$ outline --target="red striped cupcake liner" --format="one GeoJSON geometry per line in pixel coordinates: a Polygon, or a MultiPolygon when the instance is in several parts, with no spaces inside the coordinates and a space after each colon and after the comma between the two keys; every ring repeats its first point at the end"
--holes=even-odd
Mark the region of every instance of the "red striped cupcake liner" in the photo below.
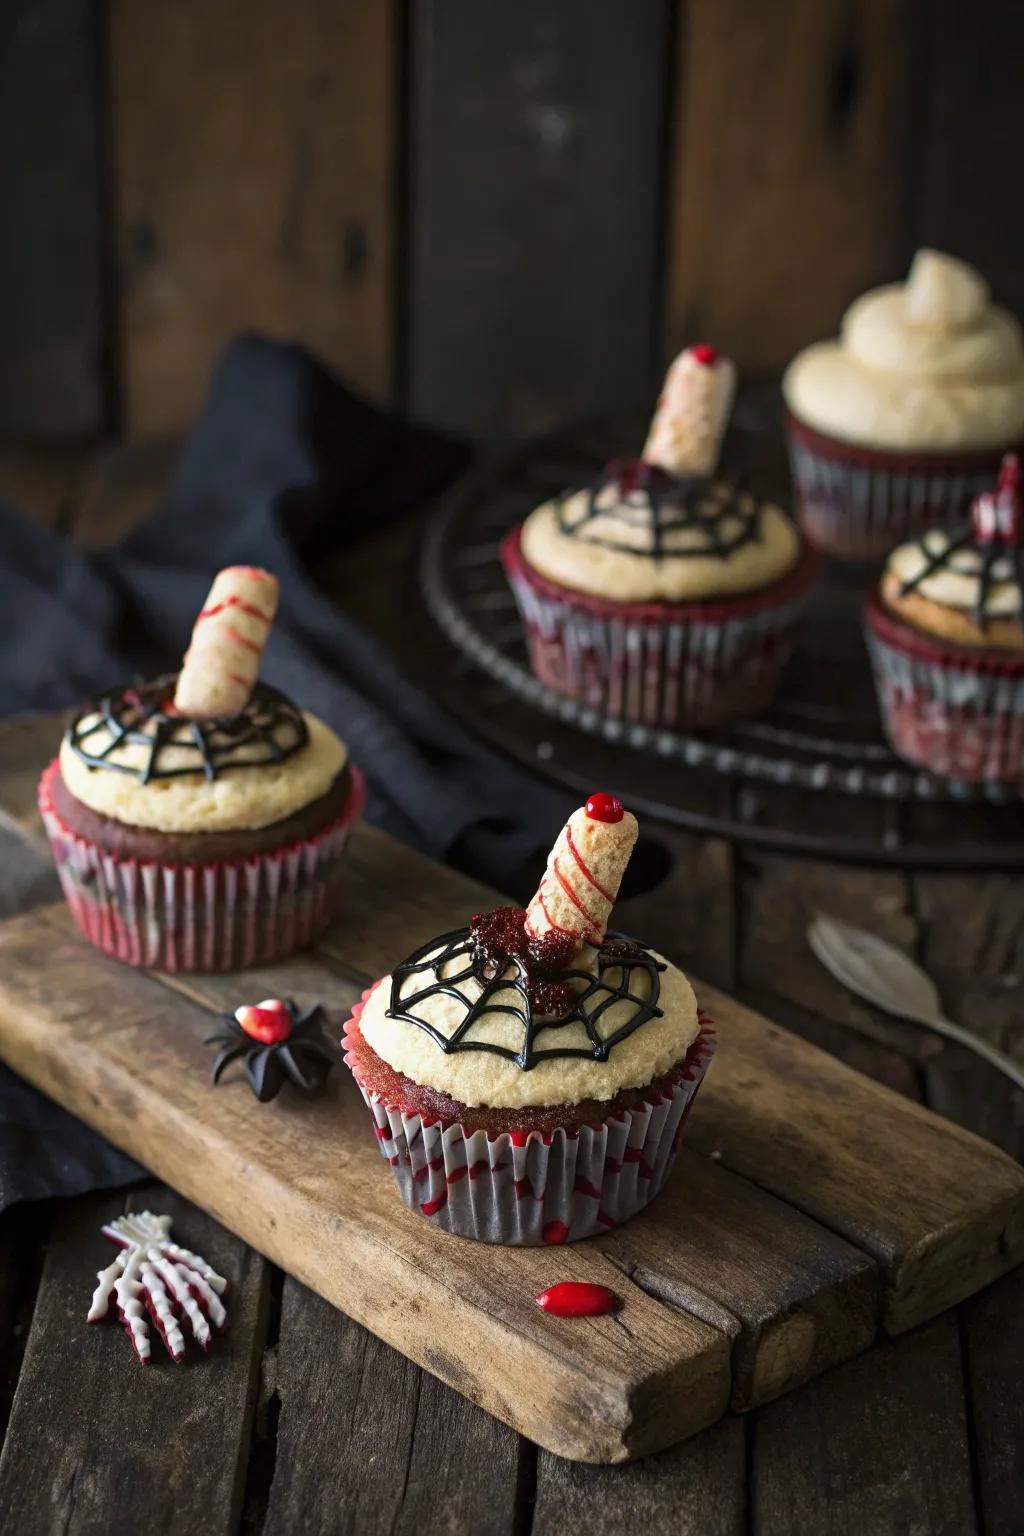
{"type": "Polygon", "coordinates": [[[694,603],[620,603],[578,592],[542,577],[527,563],[521,548],[521,529],[513,528],[502,542],[500,556],[523,622],[532,672],[547,687],[604,716],[659,728],[710,728],[761,710],[772,700],[795,642],[799,622],[820,569],[820,560],[808,546],[793,570],[781,580],[756,592],[694,603]]]}
{"type": "Polygon", "coordinates": [[[865,632],[886,732],[894,751],[904,760],[940,775],[965,782],[1024,783],[1024,654],[971,651],[918,631],[891,613],[877,589],[868,598],[865,611],[865,632]]]}
{"type": "Polygon", "coordinates": [[[99,950],[132,966],[151,966],[173,972],[223,972],[274,962],[308,945],[322,932],[338,907],[342,882],[342,861],[352,827],[360,817],[367,796],[361,771],[352,765],[350,794],[341,813],[316,833],[251,858],[182,865],[143,861],[113,854],[71,830],[56,811],[49,788],[60,767],[55,758],[40,779],[38,803],[66,900],[82,935],[99,950]]]}
{"type": "MultiPolygon", "coordinates": [[[[657,1195],[672,1169],[688,1117],[717,1045],[713,1024],[702,1012],[698,1036],[688,1050],[679,1080],[655,1095],[638,1087],[636,1103],[599,1122],[548,1131],[466,1132],[462,1126],[430,1118],[383,1101],[363,1086],[352,1051],[345,1057],[371,1115],[381,1154],[391,1167],[403,1204],[453,1235],[512,1246],[536,1246],[580,1240],[613,1229],[639,1212],[657,1195]]],[[[362,1011],[379,982],[365,992],[344,1029],[342,1045],[353,1045],[362,1011]]]]}
{"type": "Polygon", "coordinates": [[[911,453],[871,449],[843,442],[811,428],[789,412],[785,413],[785,426],[799,519],[806,535],[817,548],[844,559],[880,560],[899,544],[915,537],[932,524],[953,522],[977,494],[992,488],[1004,454],[1013,445],[971,452],[911,453]]]}

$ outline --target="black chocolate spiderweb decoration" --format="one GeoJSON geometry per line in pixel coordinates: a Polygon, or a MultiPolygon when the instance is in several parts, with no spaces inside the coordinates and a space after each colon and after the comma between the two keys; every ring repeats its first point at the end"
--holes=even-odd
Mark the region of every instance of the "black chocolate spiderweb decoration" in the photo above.
{"type": "Polygon", "coordinates": [[[74,751],[90,768],[102,768],[126,774],[144,783],[201,772],[210,781],[224,771],[254,768],[285,761],[308,744],[308,730],[302,713],[278,690],[257,681],[248,704],[238,715],[200,720],[180,715],[172,707],[176,676],[171,674],[150,682],[109,691],[73,720],[65,737],[74,751]],[[127,746],[142,746],[147,755],[139,767],[117,759],[127,746]],[[184,764],[169,767],[160,760],[170,749],[187,755],[184,764]]]}
{"type": "Polygon", "coordinates": [[[572,538],[584,533],[588,542],[619,552],[659,559],[682,559],[714,556],[726,560],[744,545],[761,539],[762,507],[741,478],[673,477],[659,466],[642,460],[611,460],[600,478],[584,490],[585,506],[580,516],[570,516],[568,508],[577,503],[579,492],[566,492],[555,504],[560,532],[572,538]],[[612,537],[585,532],[598,518],[635,528],[641,520],[650,533],[650,548],[643,549],[612,537]],[[696,531],[703,537],[694,543],[680,548],[668,538],[680,530],[696,531]],[[600,503],[601,494],[614,484],[623,495],[609,504],[600,503]]]}
{"type": "Polygon", "coordinates": [[[597,954],[597,972],[569,969],[559,973],[559,981],[584,983],[569,1011],[556,1018],[535,1015],[530,998],[530,981],[525,960],[513,955],[496,975],[475,956],[473,934],[465,927],[427,942],[393,971],[388,1017],[404,1020],[427,1033],[445,1054],[469,1051],[488,1052],[515,1063],[525,1072],[546,1059],[582,1058],[605,1062],[613,1048],[653,1017],[660,1017],[660,974],[667,967],[626,936],[610,933],[597,954]],[[519,1051],[472,1037],[471,1030],[483,1016],[504,1015],[520,1022],[524,1040],[519,1051]],[[437,996],[447,996],[466,1011],[463,1019],[447,1037],[415,1011],[424,1001],[437,996]],[[575,1023],[583,1024],[590,1046],[535,1046],[536,1037],[542,1030],[561,1029],[575,1023]],[[598,1026],[607,1010],[621,1003],[633,1004],[633,1013],[612,1032],[603,1037],[598,1026]],[[649,994],[644,998],[631,989],[631,981],[636,972],[647,977],[649,994]],[[471,1000],[459,988],[470,979],[481,983],[479,996],[471,1000]],[[402,996],[407,981],[425,978],[424,983],[402,996]],[[500,994],[512,991],[517,1003],[496,1001],[500,994]],[[609,979],[609,973],[618,973],[618,982],[609,979]]]}
{"type": "Polygon", "coordinates": [[[1024,614],[1024,534],[1019,462],[1016,455],[1009,454],[1004,457],[995,491],[982,493],[971,504],[969,520],[949,530],[926,530],[917,544],[924,558],[920,571],[901,582],[901,594],[905,596],[915,591],[933,575],[950,567],[958,575],[976,580],[977,586],[973,609],[976,626],[983,630],[989,622],[988,602],[993,580],[1017,588],[1017,614],[1024,614]],[[974,569],[967,569],[954,558],[965,551],[975,555],[974,569]]]}

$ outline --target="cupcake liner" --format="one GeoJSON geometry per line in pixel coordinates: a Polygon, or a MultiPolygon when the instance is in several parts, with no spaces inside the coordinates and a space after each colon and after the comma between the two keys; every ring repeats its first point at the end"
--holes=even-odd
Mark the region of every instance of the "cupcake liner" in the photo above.
{"type": "Polygon", "coordinates": [[[813,545],[834,555],[851,559],[879,559],[932,524],[953,521],[976,495],[991,488],[1007,447],[973,452],[914,453],[874,450],[845,443],[810,428],[787,411],[786,432],[800,523],[813,545]]]}
{"type": "Polygon", "coordinates": [[[701,603],[618,603],[580,593],[541,577],[522,555],[520,529],[512,529],[503,542],[500,556],[523,622],[532,671],[548,687],[610,717],[655,727],[709,728],[765,707],[775,692],[794,645],[797,628],[819,565],[810,549],[789,576],[760,592],[701,603]]]}
{"type": "MultiPolygon", "coordinates": [[[[638,1088],[636,1103],[598,1123],[547,1132],[508,1131],[496,1135],[480,1130],[467,1134],[461,1125],[440,1122],[383,1102],[362,1085],[353,1054],[345,1055],[373,1121],[381,1154],[391,1166],[403,1203],[445,1231],[475,1240],[517,1246],[534,1246],[575,1241],[615,1228],[641,1210],[659,1192],[674,1163],[687,1119],[716,1047],[715,1032],[710,1020],[701,1014],[699,1034],[688,1051],[681,1080],[666,1092],[650,1095],[638,1088]]],[[[347,1043],[374,988],[370,988],[353,1010],[342,1044],[347,1043]]]]}
{"type": "Polygon", "coordinates": [[[81,933],[98,949],[126,963],[173,971],[228,971],[276,961],[309,944],[325,927],[336,909],[340,891],[342,858],[352,828],[365,804],[365,782],[359,769],[351,767],[351,791],[341,814],[312,835],[248,859],[181,865],[142,861],[113,854],[71,830],[55,810],[49,786],[60,765],[55,758],[39,781],[39,807],[66,899],[81,933]]]}
{"type": "Polygon", "coordinates": [[[877,591],[868,600],[865,615],[865,631],[886,731],[894,751],[905,760],[941,775],[968,782],[1018,782],[1024,779],[1024,655],[979,651],[976,655],[911,628],[889,612],[877,591]]]}

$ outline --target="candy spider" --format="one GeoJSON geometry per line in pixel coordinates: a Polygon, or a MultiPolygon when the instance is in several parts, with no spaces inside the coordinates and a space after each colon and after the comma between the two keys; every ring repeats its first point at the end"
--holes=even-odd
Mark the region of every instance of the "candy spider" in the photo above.
{"type": "Polygon", "coordinates": [[[286,1080],[304,1093],[313,1094],[322,1087],[336,1060],[323,1033],[326,1020],[323,1007],[316,1005],[301,1014],[291,999],[269,999],[255,1005],[244,1005],[224,1017],[224,1027],[206,1038],[205,1044],[217,1043],[221,1046],[212,1068],[211,1083],[216,1084],[227,1066],[237,1058],[244,1057],[246,1076],[258,1101],[264,1103],[274,1098],[286,1080]]]}

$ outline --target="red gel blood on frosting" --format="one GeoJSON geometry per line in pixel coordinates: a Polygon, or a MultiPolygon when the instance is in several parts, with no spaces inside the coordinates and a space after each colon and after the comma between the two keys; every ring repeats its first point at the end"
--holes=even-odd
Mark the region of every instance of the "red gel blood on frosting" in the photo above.
{"type": "Polygon", "coordinates": [[[540,1293],[535,1299],[541,1309],[556,1316],[567,1317],[584,1317],[604,1315],[617,1311],[621,1305],[620,1299],[608,1288],[598,1284],[578,1282],[560,1282],[540,1293]]]}
{"type": "Polygon", "coordinates": [[[292,1032],[292,1020],[286,1005],[280,1000],[274,1000],[267,1006],[248,1006],[239,1009],[236,1018],[242,1029],[254,1039],[264,1044],[276,1044],[288,1039],[292,1032]]]}
{"type": "Polygon", "coordinates": [[[624,808],[622,804],[615,796],[600,791],[588,797],[585,809],[588,817],[606,823],[616,823],[622,820],[624,813],[624,808]]]}
{"type": "Polygon", "coordinates": [[[693,357],[696,362],[705,366],[711,366],[717,361],[718,355],[717,350],[709,344],[695,344],[690,350],[693,357]]]}

